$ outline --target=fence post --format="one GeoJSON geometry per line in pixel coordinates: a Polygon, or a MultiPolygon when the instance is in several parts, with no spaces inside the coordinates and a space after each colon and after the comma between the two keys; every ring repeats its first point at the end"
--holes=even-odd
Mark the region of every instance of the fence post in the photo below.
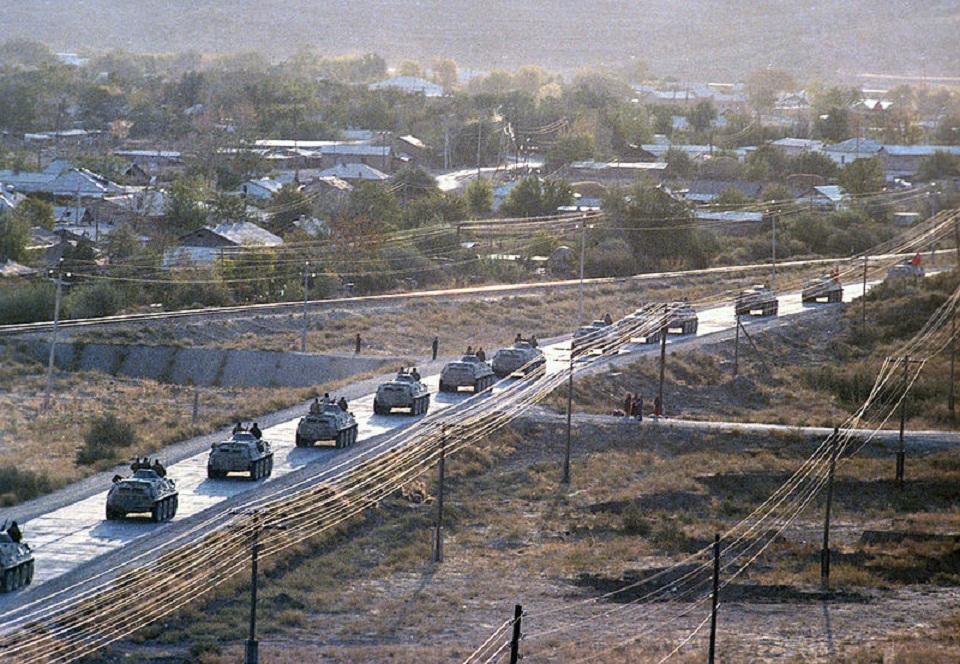
{"type": "Polygon", "coordinates": [[[839,446],[839,427],[835,427],[831,442],[831,452],[828,478],[823,539],[823,544],[821,552],[821,585],[824,590],[829,590],[830,559],[829,538],[835,469],[839,446]]]}
{"type": "Polygon", "coordinates": [[[521,637],[522,606],[518,603],[515,607],[512,638],[511,641],[510,664],[517,664],[520,658],[519,651],[519,644],[521,637]]]}
{"type": "Polygon", "coordinates": [[[566,434],[565,454],[563,466],[562,484],[570,484],[570,462],[572,431],[572,410],[573,380],[574,372],[573,363],[574,359],[573,352],[573,347],[571,346],[568,386],[567,405],[566,434]]]}
{"type": "Polygon", "coordinates": [[[446,423],[442,424],[440,444],[440,452],[438,464],[438,484],[439,482],[435,532],[435,536],[433,558],[434,563],[442,562],[443,558],[443,512],[444,490],[445,460],[446,434],[446,423]]]}
{"type": "Polygon", "coordinates": [[[709,664],[714,664],[715,660],[716,644],[716,634],[719,586],[720,564],[720,535],[716,533],[713,550],[714,556],[713,578],[712,601],[710,636],[708,660],[709,664]]]}
{"type": "Polygon", "coordinates": [[[736,314],[735,337],[735,349],[733,373],[734,378],[738,376],[739,364],[739,349],[740,327],[741,326],[740,319],[740,314],[736,314]]]}
{"type": "Polygon", "coordinates": [[[908,370],[910,361],[908,355],[903,358],[904,369],[903,378],[903,387],[904,391],[901,402],[900,413],[899,438],[898,449],[896,460],[896,480],[898,488],[902,489],[904,478],[905,454],[905,444],[904,439],[906,410],[908,390],[908,370]]]}

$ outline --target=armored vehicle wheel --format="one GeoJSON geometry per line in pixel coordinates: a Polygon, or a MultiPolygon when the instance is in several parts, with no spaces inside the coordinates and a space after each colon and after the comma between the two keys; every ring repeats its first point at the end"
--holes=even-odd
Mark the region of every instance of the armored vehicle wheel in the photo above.
{"type": "Polygon", "coordinates": [[[161,501],[154,504],[151,510],[151,517],[152,521],[156,522],[160,522],[162,519],[162,501],[161,501]]]}
{"type": "Polygon", "coordinates": [[[124,517],[122,514],[114,510],[107,506],[106,511],[106,520],[116,520],[124,517]]]}
{"type": "Polygon", "coordinates": [[[454,391],[452,388],[442,381],[439,384],[439,391],[442,392],[450,392],[454,391]]]}
{"type": "Polygon", "coordinates": [[[208,478],[213,479],[221,479],[225,477],[227,473],[224,471],[214,469],[209,467],[207,472],[208,478]]]}
{"type": "Polygon", "coordinates": [[[303,440],[299,434],[299,433],[295,435],[295,443],[296,447],[300,448],[306,446],[303,440]]]}
{"type": "Polygon", "coordinates": [[[15,589],[14,586],[14,569],[8,569],[3,572],[2,584],[2,588],[3,592],[11,592],[15,589]]]}
{"type": "Polygon", "coordinates": [[[375,399],[373,403],[373,411],[375,415],[383,415],[387,413],[384,413],[382,408],[377,400],[375,399]]]}
{"type": "Polygon", "coordinates": [[[273,465],[273,455],[272,455],[266,459],[267,466],[266,475],[268,477],[272,475],[273,465]]]}

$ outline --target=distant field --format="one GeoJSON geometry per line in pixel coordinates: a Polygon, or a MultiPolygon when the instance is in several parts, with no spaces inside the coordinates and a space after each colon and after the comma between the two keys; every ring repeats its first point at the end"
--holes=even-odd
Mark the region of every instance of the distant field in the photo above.
{"type": "Polygon", "coordinates": [[[960,72],[956,35],[960,25],[960,8],[954,1],[902,2],[895,0],[817,0],[801,4],[762,0],[747,3],[712,0],[599,0],[587,3],[564,0],[529,2],[511,0],[477,3],[464,0],[344,0],[206,1],[168,0],[162,3],[48,0],[0,1],[0,38],[21,37],[44,40],[59,50],[106,49],[159,52],[259,50],[271,56],[283,56],[298,48],[316,48],[327,53],[378,52],[391,60],[448,56],[471,68],[488,69],[532,63],[567,71],[587,66],[619,66],[637,58],[647,61],[658,74],[701,80],[716,77],[737,77],[759,67],[772,65],[817,75],[874,71],[950,76],[960,72]]]}

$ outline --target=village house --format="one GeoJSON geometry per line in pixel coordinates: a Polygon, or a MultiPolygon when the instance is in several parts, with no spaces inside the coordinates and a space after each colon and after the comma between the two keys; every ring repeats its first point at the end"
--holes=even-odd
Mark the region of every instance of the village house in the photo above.
{"type": "Polygon", "coordinates": [[[389,179],[388,175],[377,169],[368,165],[361,163],[356,163],[350,164],[343,162],[339,162],[334,166],[320,171],[319,177],[334,177],[348,182],[371,181],[384,181],[389,179]]]}
{"type": "Polygon", "coordinates": [[[922,161],[938,152],[943,152],[960,157],[960,146],[946,145],[883,145],[877,155],[883,159],[886,178],[890,180],[897,178],[913,178],[919,171],[922,161]]]}
{"type": "Polygon", "coordinates": [[[246,222],[231,222],[201,228],[178,238],[177,245],[164,252],[163,265],[166,268],[181,266],[207,266],[236,254],[243,249],[254,247],[275,247],[284,244],[282,239],[258,225],[246,222]]]}
{"type": "Polygon", "coordinates": [[[605,184],[625,185],[633,182],[642,177],[654,180],[658,182],[664,179],[668,165],[664,162],[604,162],[589,160],[570,163],[564,170],[564,176],[572,180],[590,180],[605,184]]]}
{"type": "Polygon", "coordinates": [[[733,190],[752,200],[758,199],[763,191],[764,183],[742,180],[720,180],[700,179],[694,181],[686,188],[677,192],[682,198],[690,202],[703,204],[712,202],[727,190],[733,190]]]}
{"type": "Polygon", "coordinates": [[[836,163],[842,166],[859,159],[872,158],[878,156],[883,146],[876,141],[862,138],[852,138],[838,143],[824,146],[822,151],[836,163]]]}
{"type": "Polygon", "coordinates": [[[367,89],[374,90],[395,90],[409,94],[422,94],[429,98],[444,96],[444,89],[439,85],[422,78],[410,76],[396,76],[369,85],[367,89]]]}
{"type": "Polygon", "coordinates": [[[787,137],[772,142],[771,145],[780,149],[789,157],[796,157],[807,152],[819,152],[823,150],[824,143],[818,140],[787,137]]]}

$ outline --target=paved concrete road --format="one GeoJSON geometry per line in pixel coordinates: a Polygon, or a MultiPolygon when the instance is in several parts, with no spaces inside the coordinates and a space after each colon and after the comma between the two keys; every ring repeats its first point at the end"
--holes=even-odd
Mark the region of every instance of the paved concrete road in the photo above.
{"type": "MultiPolygon", "coordinates": [[[[180,507],[173,522],[156,524],[146,519],[123,521],[104,521],[106,489],[31,519],[25,525],[26,540],[35,548],[36,562],[35,584],[40,584],[75,570],[105,553],[116,552],[132,542],[147,538],[163,540],[168,529],[210,507],[246,492],[251,492],[310,464],[328,465],[346,451],[329,448],[297,449],[293,443],[299,415],[264,429],[264,436],[274,444],[275,456],[273,477],[255,482],[245,479],[210,480],[206,478],[207,450],[168,466],[168,476],[176,479],[180,493],[180,507]]],[[[405,415],[379,416],[372,413],[373,392],[351,401],[350,408],[359,422],[359,438],[357,447],[388,432],[412,425],[420,418],[405,415]]],[[[731,330],[735,319],[732,305],[704,309],[701,313],[698,334],[668,338],[671,345],[683,344],[731,330]]],[[[775,324],[781,318],[836,305],[803,305],[798,291],[780,296],[780,317],[745,319],[745,325],[760,326],[775,324]]],[[[425,377],[432,393],[431,413],[448,408],[465,400],[470,394],[437,394],[438,374],[425,377]]],[[[560,340],[545,346],[548,374],[565,369],[568,341],[560,340]]],[[[656,345],[627,344],[619,357],[656,352],[656,345]]],[[[848,301],[859,296],[862,289],[859,284],[845,288],[844,299],[848,301]]],[[[15,593],[0,599],[0,608],[14,606],[15,593]]],[[[590,370],[597,370],[618,358],[606,358],[591,365],[590,370]]],[[[15,508],[0,517],[16,518],[15,508]]],[[[502,382],[494,388],[495,392],[507,384],[502,382]]]]}

